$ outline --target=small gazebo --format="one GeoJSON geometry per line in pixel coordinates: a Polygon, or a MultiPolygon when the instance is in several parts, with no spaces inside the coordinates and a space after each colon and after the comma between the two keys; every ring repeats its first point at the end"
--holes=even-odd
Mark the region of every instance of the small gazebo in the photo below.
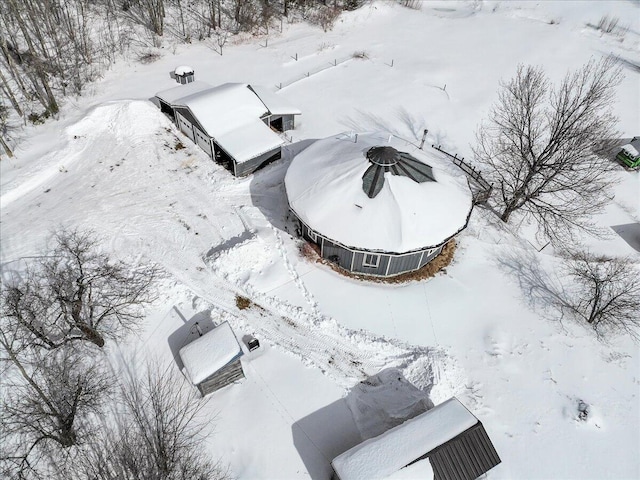
{"type": "Polygon", "coordinates": [[[174,76],[177,83],[183,84],[187,84],[195,81],[195,73],[193,68],[188,66],[178,66],[174,71],[174,76]]]}
{"type": "Polygon", "coordinates": [[[285,186],[290,210],[299,223],[302,236],[319,247],[321,256],[350,272],[373,276],[390,277],[422,268],[439,254],[447,243],[466,227],[472,208],[472,197],[464,175],[456,175],[452,167],[435,155],[428,154],[412,144],[388,134],[379,133],[345,134],[316,141],[293,159],[285,177],[285,186]]]}

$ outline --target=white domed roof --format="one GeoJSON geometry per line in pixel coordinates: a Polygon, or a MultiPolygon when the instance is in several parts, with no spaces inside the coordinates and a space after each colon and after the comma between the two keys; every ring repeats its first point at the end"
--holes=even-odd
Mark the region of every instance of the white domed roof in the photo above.
{"type": "MultiPolygon", "coordinates": [[[[285,177],[285,186],[290,206],[299,218],[312,229],[332,240],[354,248],[402,253],[438,245],[464,227],[472,205],[472,198],[464,174],[455,175],[454,167],[435,155],[430,155],[404,140],[379,134],[359,134],[356,142],[354,136],[344,135],[318,140],[294,158],[285,177]],[[366,157],[371,147],[392,147],[410,162],[419,161],[432,167],[423,169],[431,174],[418,178],[391,170],[392,165],[383,165],[366,157]],[[371,184],[363,176],[371,177],[371,165],[382,168],[378,185],[372,198],[371,184]]],[[[385,149],[385,155],[392,154],[391,149],[385,149]]]]}

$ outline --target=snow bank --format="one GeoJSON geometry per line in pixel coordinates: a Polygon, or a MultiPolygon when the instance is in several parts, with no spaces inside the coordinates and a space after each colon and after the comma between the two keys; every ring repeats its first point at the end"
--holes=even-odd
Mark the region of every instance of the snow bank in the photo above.
{"type": "Polygon", "coordinates": [[[194,385],[197,385],[242,354],[240,346],[228,322],[224,322],[219,326],[203,335],[203,336],[181,348],[179,352],[188,376],[194,385]]]}
{"type": "Polygon", "coordinates": [[[345,399],[361,436],[364,439],[375,437],[404,422],[423,413],[434,406],[429,399],[429,395],[406,380],[401,371],[395,368],[388,368],[360,383],[351,390],[345,399]]]}
{"type": "Polygon", "coordinates": [[[447,173],[440,158],[425,153],[409,143],[387,134],[375,133],[351,137],[343,135],[317,141],[295,157],[286,174],[285,186],[290,206],[301,220],[314,230],[333,240],[350,247],[401,253],[438,245],[463,228],[472,205],[471,195],[462,171],[457,179],[447,173]],[[379,194],[369,199],[362,186],[362,176],[371,164],[364,155],[370,147],[389,145],[432,166],[436,182],[417,183],[406,177],[386,173],[383,187],[379,194]]]}
{"type": "Polygon", "coordinates": [[[342,480],[370,480],[383,479],[396,472],[413,461],[463,432],[477,423],[477,419],[455,398],[451,398],[433,409],[398,426],[377,437],[368,440],[342,454],[334,459],[332,463],[336,472],[342,480]]]}

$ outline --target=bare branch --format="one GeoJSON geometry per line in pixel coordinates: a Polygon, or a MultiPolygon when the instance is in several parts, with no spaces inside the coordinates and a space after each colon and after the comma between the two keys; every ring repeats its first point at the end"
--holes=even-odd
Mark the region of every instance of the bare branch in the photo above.
{"type": "Polygon", "coordinates": [[[555,243],[579,230],[594,234],[600,232],[589,218],[601,211],[611,197],[610,190],[615,180],[608,173],[616,166],[602,156],[617,133],[615,128],[617,120],[612,111],[615,89],[622,80],[622,69],[611,57],[598,61],[592,60],[579,70],[568,74],[556,89],[552,89],[541,68],[519,66],[515,78],[502,84],[497,104],[493,107],[488,120],[478,128],[474,153],[478,161],[486,167],[488,176],[497,188],[501,219],[506,223],[515,212],[536,219],[542,234],[555,243]]]}
{"type": "Polygon", "coordinates": [[[30,266],[19,281],[4,286],[2,292],[2,327],[16,332],[15,340],[27,345],[49,349],[54,349],[66,344],[79,341],[92,343],[100,347],[104,346],[105,339],[117,339],[137,330],[143,315],[142,307],[154,300],[151,286],[158,274],[156,266],[127,267],[122,261],[114,261],[106,254],[99,251],[97,239],[92,232],[75,230],[69,231],[62,230],[54,236],[55,247],[38,262],[30,266]]]}

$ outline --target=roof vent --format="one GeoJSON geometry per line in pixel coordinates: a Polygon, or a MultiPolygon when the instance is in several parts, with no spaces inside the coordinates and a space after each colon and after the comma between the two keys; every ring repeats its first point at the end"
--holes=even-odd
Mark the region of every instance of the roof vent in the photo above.
{"type": "Polygon", "coordinates": [[[384,184],[384,174],[389,171],[394,175],[406,176],[417,183],[423,183],[429,181],[436,181],[434,177],[430,166],[421,162],[409,154],[399,151],[392,147],[386,146],[376,146],[369,149],[366,153],[366,157],[371,164],[365,172],[362,178],[363,182],[363,190],[369,198],[374,198],[381,190],[384,184]]]}

